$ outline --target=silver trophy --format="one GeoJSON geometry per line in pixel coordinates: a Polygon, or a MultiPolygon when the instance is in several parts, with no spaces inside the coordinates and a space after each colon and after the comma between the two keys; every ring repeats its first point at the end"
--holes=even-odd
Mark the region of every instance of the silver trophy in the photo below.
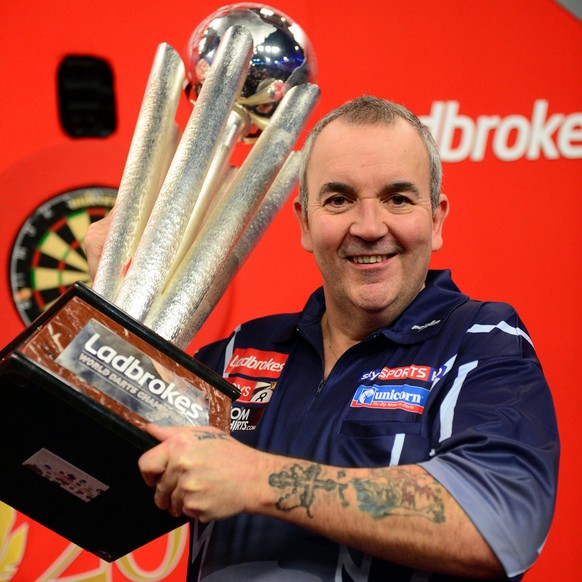
{"type": "Polygon", "coordinates": [[[210,298],[216,303],[241,264],[296,184],[298,163],[288,160],[320,93],[315,83],[316,63],[311,45],[302,29],[283,13],[261,4],[238,4],[221,8],[200,24],[190,39],[185,67],[170,46],[161,44],[152,69],[121,184],[113,220],[93,289],[178,347],[186,347],[209,313],[210,298]],[[179,84],[184,83],[188,96],[195,106],[174,153],[174,146],[180,133],[174,122],[179,84]],[[241,168],[232,167],[230,160],[234,148],[240,140],[254,144],[241,168]],[[262,228],[251,227],[256,215],[262,228]],[[235,249],[240,241],[245,251],[235,249]]]}
{"type": "Polygon", "coordinates": [[[241,394],[233,385],[183,352],[298,181],[299,153],[292,150],[320,93],[313,81],[315,62],[307,38],[289,18],[266,6],[245,4],[222,8],[203,22],[191,38],[186,66],[175,50],[164,42],[158,47],[149,77],[93,290],[77,282],[0,353],[0,379],[4,388],[0,416],[0,439],[14,445],[0,450],[0,461],[6,478],[0,481],[0,500],[106,560],[114,560],[185,522],[185,518],[175,518],[151,504],[151,492],[135,469],[138,457],[156,442],[145,430],[146,424],[212,426],[229,431],[231,402],[241,394]],[[69,491],[52,483],[42,467],[55,463],[80,480],[96,484],[94,493],[82,502],[69,491]],[[176,125],[176,111],[185,86],[194,106],[185,128],[176,125]],[[241,141],[250,142],[250,152],[239,168],[231,163],[232,150],[241,141]]]}

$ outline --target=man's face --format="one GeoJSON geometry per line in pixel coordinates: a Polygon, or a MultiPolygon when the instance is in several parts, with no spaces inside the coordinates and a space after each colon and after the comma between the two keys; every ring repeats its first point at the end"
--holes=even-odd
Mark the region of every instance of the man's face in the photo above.
{"type": "Polygon", "coordinates": [[[347,319],[363,315],[383,324],[393,321],[415,297],[423,287],[432,251],[442,247],[442,225],[448,211],[448,202],[444,194],[435,213],[431,209],[429,159],[422,140],[413,127],[401,118],[392,125],[352,125],[337,119],[324,128],[314,144],[307,174],[308,199],[307,216],[303,215],[297,201],[295,207],[302,228],[302,246],[313,254],[323,277],[328,313],[347,319]]]}

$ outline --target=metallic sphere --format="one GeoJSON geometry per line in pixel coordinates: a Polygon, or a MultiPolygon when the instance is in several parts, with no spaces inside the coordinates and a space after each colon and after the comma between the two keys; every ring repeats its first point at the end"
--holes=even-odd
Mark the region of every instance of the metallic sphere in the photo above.
{"type": "Polygon", "coordinates": [[[316,60],[311,44],[302,29],[291,19],[280,11],[261,4],[249,3],[241,3],[222,7],[213,13],[200,24],[191,36],[188,46],[186,64],[189,84],[187,88],[190,100],[194,100],[198,94],[215,55],[219,42],[228,28],[235,25],[244,25],[253,37],[254,49],[247,77],[237,103],[247,112],[256,133],[246,136],[252,140],[265,127],[283,95],[293,86],[308,82],[315,82],[316,68],[316,60]]]}

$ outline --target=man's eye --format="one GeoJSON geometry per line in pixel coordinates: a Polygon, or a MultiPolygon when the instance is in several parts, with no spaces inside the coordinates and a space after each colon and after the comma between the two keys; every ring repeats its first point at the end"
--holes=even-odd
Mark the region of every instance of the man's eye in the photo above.
{"type": "Polygon", "coordinates": [[[326,204],[333,207],[341,207],[346,205],[348,201],[346,197],[342,195],[336,195],[331,197],[326,200],[326,204]]]}
{"type": "Polygon", "coordinates": [[[388,202],[395,206],[402,206],[407,204],[410,202],[409,198],[403,195],[392,195],[388,201],[388,202]]]}

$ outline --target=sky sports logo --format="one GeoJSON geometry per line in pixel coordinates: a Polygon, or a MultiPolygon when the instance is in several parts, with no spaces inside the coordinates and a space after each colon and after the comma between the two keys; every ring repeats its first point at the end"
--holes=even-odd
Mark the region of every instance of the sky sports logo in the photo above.
{"type": "Polygon", "coordinates": [[[529,117],[517,114],[513,114],[503,117],[499,115],[479,115],[474,119],[460,112],[460,105],[458,101],[436,101],[432,103],[430,114],[419,118],[429,127],[439,146],[442,162],[482,161],[490,150],[499,160],[510,162],[521,159],[534,160],[543,158],[553,160],[561,158],[568,159],[582,159],[582,111],[568,114],[549,111],[549,101],[538,98],[534,103],[529,117]]]}
{"type": "Polygon", "coordinates": [[[370,386],[363,385],[359,386],[353,397],[351,407],[358,408],[362,407],[380,409],[402,409],[411,412],[421,414],[424,410],[425,404],[429,394],[429,390],[415,386],[405,384],[396,386],[380,386],[376,385],[370,386]]]}
{"type": "Polygon", "coordinates": [[[380,381],[410,379],[433,382],[440,371],[429,366],[417,365],[410,365],[396,368],[383,367],[385,368],[364,372],[360,378],[361,381],[370,381],[382,380],[380,381]]]}

